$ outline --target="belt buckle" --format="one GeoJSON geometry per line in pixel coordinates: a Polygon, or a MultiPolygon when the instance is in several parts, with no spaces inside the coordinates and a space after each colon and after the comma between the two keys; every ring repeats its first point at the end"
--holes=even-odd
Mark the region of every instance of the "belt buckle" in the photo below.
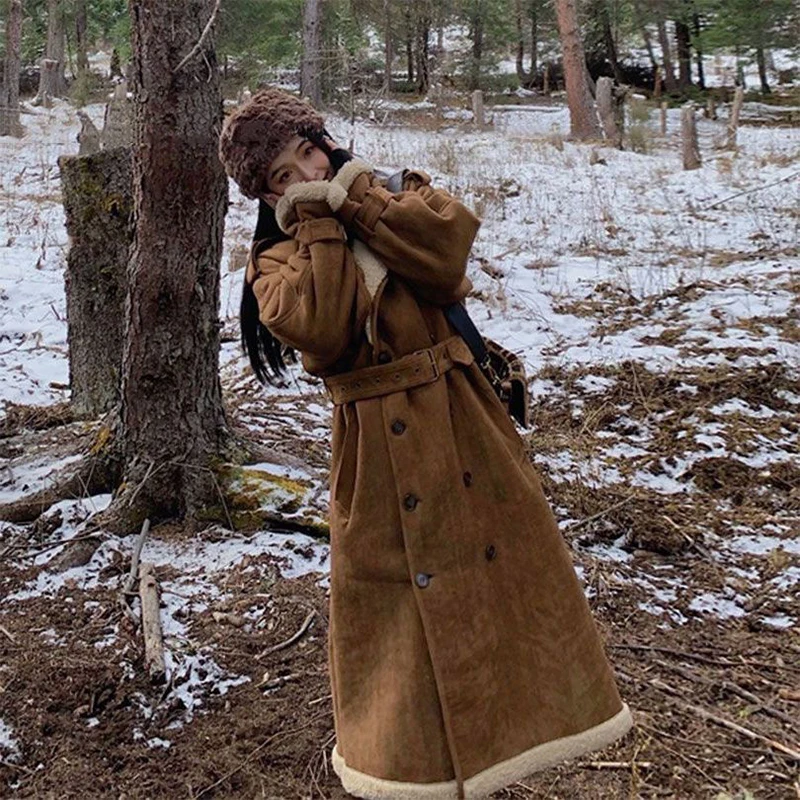
{"type": "Polygon", "coordinates": [[[438,363],[434,353],[433,348],[429,348],[424,351],[428,356],[430,361],[430,365],[432,369],[432,376],[431,381],[437,380],[440,376],[440,372],[438,363]]]}

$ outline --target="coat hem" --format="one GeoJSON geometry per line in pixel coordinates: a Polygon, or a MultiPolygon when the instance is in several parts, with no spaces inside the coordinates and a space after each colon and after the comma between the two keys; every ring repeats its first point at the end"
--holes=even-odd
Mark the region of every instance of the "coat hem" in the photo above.
{"type": "MultiPolygon", "coordinates": [[[[533,773],[550,767],[564,761],[576,758],[609,745],[626,734],[632,726],[633,720],[628,706],[624,703],[621,711],[606,721],[578,734],[564,737],[538,745],[511,758],[490,767],[464,781],[464,798],[483,798],[533,773]]],[[[458,797],[456,780],[433,783],[415,783],[381,779],[358,771],[348,766],[335,747],[332,754],[332,765],[345,790],[356,797],[368,800],[452,800],[458,797]]]]}

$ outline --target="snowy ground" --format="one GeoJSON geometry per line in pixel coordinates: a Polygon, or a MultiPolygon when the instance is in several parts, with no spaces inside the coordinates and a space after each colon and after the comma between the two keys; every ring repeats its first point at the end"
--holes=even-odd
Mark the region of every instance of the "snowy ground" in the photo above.
{"type": "MultiPolygon", "coordinates": [[[[657,111],[644,125],[647,155],[563,142],[569,120],[563,108],[496,112],[493,130],[479,134],[445,119],[427,131],[330,122],[334,137],[353,142],[359,155],[386,169],[420,166],[473,207],[483,221],[469,269],[475,288],[469,308],[483,332],[524,356],[531,374],[535,424],[529,443],[594,604],[630,602],[631,613],[651,615],[663,630],[728,623],[766,632],[797,632],[800,577],[798,431],[800,404],[800,332],[798,328],[800,193],[800,129],[743,127],[737,152],[715,149],[725,122],[700,121],[704,166],[693,173],[680,170],[678,112],[671,110],[666,138],[658,133],[657,111]]],[[[67,245],[56,158],[76,151],[77,119],[69,105],[24,115],[25,139],[0,139],[0,380],[5,402],[46,405],[68,399],[63,272],[67,245]]],[[[187,724],[211,693],[221,694],[251,678],[220,667],[214,649],[193,642],[193,624],[212,608],[226,608],[226,578],[233,569],[292,577],[312,573],[324,589],[327,547],[302,535],[265,531],[248,536],[223,532],[185,543],[163,538],[154,532],[142,556],[163,571],[164,609],[170,673],[182,709],[169,724],[187,724]]],[[[297,476],[311,480],[310,511],[323,510],[329,410],[318,383],[294,372],[286,387],[259,392],[235,343],[223,346],[222,375],[238,417],[273,445],[298,436],[307,457],[297,476]]],[[[87,565],[59,573],[39,570],[59,549],[26,557],[21,528],[0,526],[0,548],[18,565],[21,582],[7,577],[0,593],[0,626],[43,598],[68,596],[86,612],[101,602],[91,593],[118,587],[133,543],[108,537],[87,565]]],[[[228,254],[251,238],[255,208],[232,188],[222,268],[221,314],[227,331],[235,332],[242,273],[228,271],[228,254]]],[[[13,452],[1,461],[0,500],[7,501],[46,483],[55,464],[45,459],[22,466],[13,452]]],[[[110,499],[97,497],[63,503],[44,544],[80,535],[86,517],[110,499]]],[[[255,601],[237,611],[251,631],[268,625],[269,601],[255,601]]],[[[0,715],[0,757],[12,762],[19,757],[19,735],[0,715]]],[[[125,638],[117,620],[96,644],[126,661],[125,638]]],[[[137,727],[131,735],[153,747],[169,747],[169,736],[150,736],[137,727]]],[[[46,627],[40,635],[55,648],[64,642],[64,632],[46,627]]],[[[150,720],[158,705],[142,696],[138,719],[150,720]]],[[[100,125],[103,108],[85,109],[100,125]]]]}

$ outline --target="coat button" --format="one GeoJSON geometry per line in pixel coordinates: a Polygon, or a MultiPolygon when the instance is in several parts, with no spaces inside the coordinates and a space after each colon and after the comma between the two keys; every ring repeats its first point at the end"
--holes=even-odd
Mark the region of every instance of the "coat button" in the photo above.
{"type": "Polygon", "coordinates": [[[496,556],[496,549],[494,545],[490,545],[486,547],[485,554],[486,559],[489,561],[493,560],[496,556]]]}
{"type": "Polygon", "coordinates": [[[392,433],[396,435],[401,435],[406,429],[406,425],[401,419],[397,419],[392,422],[391,429],[392,433]]]}
{"type": "Polygon", "coordinates": [[[463,472],[463,482],[466,487],[470,487],[473,480],[471,472],[463,472]]]}
{"type": "Polygon", "coordinates": [[[391,362],[392,358],[390,352],[383,350],[379,352],[377,360],[379,364],[385,364],[391,362]]]}
{"type": "Polygon", "coordinates": [[[430,583],[430,576],[424,573],[417,573],[415,577],[415,582],[418,588],[423,589],[427,588],[430,583]]]}
{"type": "Polygon", "coordinates": [[[405,509],[409,511],[413,511],[416,507],[420,500],[413,494],[409,493],[404,497],[403,501],[403,505],[405,509]]]}

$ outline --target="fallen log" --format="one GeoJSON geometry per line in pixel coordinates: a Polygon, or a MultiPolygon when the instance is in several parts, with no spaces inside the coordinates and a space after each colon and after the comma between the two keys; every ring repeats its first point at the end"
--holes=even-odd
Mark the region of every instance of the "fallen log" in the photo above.
{"type": "Polygon", "coordinates": [[[160,618],[160,606],[159,593],[154,564],[146,561],[140,564],[139,575],[139,592],[142,610],[142,623],[145,651],[145,665],[152,683],[163,683],[166,678],[166,671],[162,630],[160,618]]]}

